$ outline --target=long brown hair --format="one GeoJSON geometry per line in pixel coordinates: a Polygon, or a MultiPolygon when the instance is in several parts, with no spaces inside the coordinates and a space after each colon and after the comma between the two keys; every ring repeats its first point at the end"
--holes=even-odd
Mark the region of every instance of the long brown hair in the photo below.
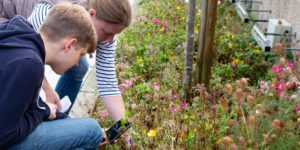
{"type": "Polygon", "coordinates": [[[125,26],[126,28],[130,24],[132,16],[132,12],[130,4],[128,0],[87,0],[86,6],[88,10],[89,9],[91,8],[94,9],[96,11],[96,15],[97,19],[101,20],[114,24],[121,24],[125,26]]]}

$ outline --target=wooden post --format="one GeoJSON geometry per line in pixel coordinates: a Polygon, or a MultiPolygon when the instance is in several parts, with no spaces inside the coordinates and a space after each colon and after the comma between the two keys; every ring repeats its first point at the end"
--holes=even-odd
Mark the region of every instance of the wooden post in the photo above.
{"type": "Polygon", "coordinates": [[[203,82],[202,79],[203,62],[204,52],[205,43],[206,39],[205,39],[207,23],[208,12],[208,8],[209,0],[203,0],[202,4],[201,13],[201,23],[198,35],[198,52],[197,56],[196,73],[196,83],[199,84],[203,82]]]}
{"type": "Polygon", "coordinates": [[[187,30],[186,35],[187,37],[186,42],[185,59],[185,66],[183,80],[183,86],[185,94],[185,97],[188,102],[190,102],[191,96],[192,78],[193,61],[194,51],[194,30],[195,14],[196,4],[196,0],[189,0],[189,8],[187,20],[187,30]]]}
{"type": "Polygon", "coordinates": [[[208,90],[210,90],[209,83],[211,75],[211,69],[214,51],[213,52],[214,44],[214,39],[215,27],[217,16],[217,10],[218,0],[209,0],[208,9],[207,25],[206,30],[206,35],[205,40],[206,38],[205,45],[205,50],[203,60],[203,69],[202,74],[203,82],[208,90]]]}

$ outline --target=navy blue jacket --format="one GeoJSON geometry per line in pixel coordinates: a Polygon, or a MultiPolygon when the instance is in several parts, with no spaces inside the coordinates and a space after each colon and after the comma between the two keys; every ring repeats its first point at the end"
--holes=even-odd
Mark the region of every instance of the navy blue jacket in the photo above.
{"type": "Polygon", "coordinates": [[[8,22],[0,24],[0,150],[5,149],[19,142],[28,136],[42,121],[47,120],[50,113],[49,107],[40,99],[39,95],[44,75],[45,53],[43,42],[39,34],[35,32],[31,25],[23,18],[19,16],[15,16],[8,22]]]}

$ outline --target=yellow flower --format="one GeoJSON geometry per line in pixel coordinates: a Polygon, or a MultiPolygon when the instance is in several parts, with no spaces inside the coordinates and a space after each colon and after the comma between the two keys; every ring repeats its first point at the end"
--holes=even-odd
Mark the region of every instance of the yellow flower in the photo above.
{"type": "Polygon", "coordinates": [[[198,11],[196,15],[199,16],[201,15],[201,11],[199,11],[199,13],[198,11]]]}
{"type": "Polygon", "coordinates": [[[180,19],[185,20],[186,20],[186,17],[183,17],[180,19]]]}
{"type": "Polygon", "coordinates": [[[154,130],[150,130],[147,135],[150,137],[155,137],[156,135],[156,131],[154,130]]]}
{"type": "Polygon", "coordinates": [[[188,119],[190,117],[188,115],[184,115],[183,117],[184,119],[188,119]]]}
{"type": "Polygon", "coordinates": [[[216,142],[217,146],[219,144],[221,144],[222,140],[223,139],[218,139],[216,142]]]}
{"type": "Polygon", "coordinates": [[[178,10],[182,9],[178,6],[175,8],[178,10]]]}
{"type": "Polygon", "coordinates": [[[260,53],[260,51],[261,50],[257,49],[253,51],[256,53],[260,53]]]}
{"type": "Polygon", "coordinates": [[[143,63],[143,59],[139,57],[140,58],[136,58],[138,59],[136,60],[138,64],[139,64],[143,63]]]}
{"type": "Polygon", "coordinates": [[[233,61],[237,64],[239,64],[240,60],[238,59],[236,59],[233,61]]]}
{"type": "Polygon", "coordinates": [[[231,36],[232,35],[228,32],[226,35],[227,38],[229,39],[231,36]]]}
{"type": "Polygon", "coordinates": [[[230,42],[228,46],[229,48],[233,48],[233,44],[230,42]]]}
{"type": "Polygon", "coordinates": [[[212,125],[210,124],[206,126],[205,129],[205,130],[209,130],[212,129],[212,125]]]}
{"type": "Polygon", "coordinates": [[[232,39],[236,37],[234,36],[236,35],[232,34],[232,39]]]}

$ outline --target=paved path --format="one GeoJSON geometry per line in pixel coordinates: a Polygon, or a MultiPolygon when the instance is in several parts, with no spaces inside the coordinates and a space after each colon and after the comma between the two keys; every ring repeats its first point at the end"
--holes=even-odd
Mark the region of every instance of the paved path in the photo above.
{"type": "MultiPolygon", "coordinates": [[[[75,102],[75,103],[70,112],[70,116],[73,117],[89,117],[89,113],[92,112],[97,98],[97,88],[95,72],[95,56],[93,53],[93,58],[88,58],[88,61],[90,65],[89,70],[85,77],[80,91],[75,102]]],[[[54,72],[49,66],[46,66],[45,73],[46,76],[48,81],[53,88],[55,87],[60,76],[55,73],[54,72]]],[[[41,91],[40,96],[44,99],[45,99],[45,95],[43,91],[41,91]]]]}

